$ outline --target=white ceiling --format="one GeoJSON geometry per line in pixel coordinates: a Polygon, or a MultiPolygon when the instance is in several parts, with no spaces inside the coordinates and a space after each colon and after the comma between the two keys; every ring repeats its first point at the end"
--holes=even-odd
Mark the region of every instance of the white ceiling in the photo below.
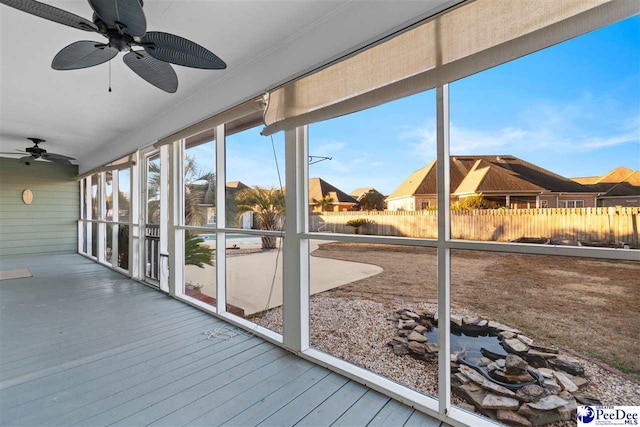
{"type": "MultiPolygon", "coordinates": [[[[39,137],[48,140],[42,147],[52,152],[77,157],[82,172],[151,143],[177,130],[223,110],[304,72],[314,68],[418,20],[431,15],[460,0],[331,1],[327,0],[250,1],[246,0],[146,0],[144,4],[148,30],[170,32],[192,40],[214,52],[228,64],[225,71],[201,70],[175,66],[179,81],[178,91],[170,95],[152,86],[134,74],[121,60],[122,53],[111,62],[112,92],[108,92],[109,66],[105,64],[84,70],[56,71],[51,68],[51,60],[60,49],[78,40],[104,40],[101,36],[60,25],[0,4],[0,152],[22,149],[31,144],[25,137],[39,137]]],[[[44,1],[49,4],[90,19],[93,11],[85,0],[44,1]]]]}

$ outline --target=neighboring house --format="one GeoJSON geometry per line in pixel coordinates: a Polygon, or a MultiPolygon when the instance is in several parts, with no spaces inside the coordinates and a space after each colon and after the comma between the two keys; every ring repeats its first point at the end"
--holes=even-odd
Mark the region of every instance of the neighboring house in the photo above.
{"type": "Polygon", "coordinates": [[[353,209],[357,204],[357,199],[325,181],[320,178],[309,178],[309,203],[312,210],[317,212],[321,211],[320,207],[314,207],[315,201],[320,201],[328,196],[331,198],[330,209],[325,208],[324,210],[337,211],[344,211],[353,209]]]}
{"type": "Polygon", "coordinates": [[[614,206],[640,207],[640,171],[636,170],[632,170],[624,167],[619,167],[602,176],[574,178],[572,179],[598,193],[597,200],[597,206],[607,207],[614,206]]]}
{"type": "MultiPolygon", "coordinates": [[[[372,187],[361,187],[363,188],[358,188],[352,191],[350,194],[353,198],[355,198],[358,203],[360,203],[365,196],[371,192],[377,193],[376,194],[376,195],[383,199],[386,199],[386,197],[376,189],[372,187]]],[[[384,209],[386,209],[386,200],[384,204],[384,209]]]]}
{"type": "MultiPolygon", "coordinates": [[[[460,202],[469,196],[482,195],[485,200],[498,207],[507,206],[513,208],[556,208],[595,207],[597,193],[590,188],[511,155],[485,156],[450,156],[451,203],[460,202]]],[[[387,199],[388,210],[416,210],[427,209],[437,205],[436,178],[436,162],[432,161],[429,165],[412,173],[387,199]]]]}
{"type": "MultiPolygon", "coordinates": [[[[208,184],[203,185],[203,187],[207,186],[206,191],[201,191],[203,198],[201,202],[197,204],[204,219],[205,225],[216,225],[215,192],[215,180],[211,180],[208,184]]],[[[250,187],[240,181],[234,181],[226,183],[226,193],[225,197],[229,200],[233,200],[236,194],[241,191],[250,187]]],[[[247,212],[244,217],[240,220],[236,217],[236,213],[230,211],[231,203],[227,208],[227,221],[228,225],[234,224],[236,221],[240,221],[244,224],[250,224],[247,226],[242,225],[242,228],[250,228],[252,219],[251,213],[247,212]]]]}
{"type": "Polygon", "coordinates": [[[361,187],[363,188],[358,188],[354,190],[349,194],[359,202],[365,195],[369,193],[369,191],[377,191],[375,188],[371,187],[361,187]]]}

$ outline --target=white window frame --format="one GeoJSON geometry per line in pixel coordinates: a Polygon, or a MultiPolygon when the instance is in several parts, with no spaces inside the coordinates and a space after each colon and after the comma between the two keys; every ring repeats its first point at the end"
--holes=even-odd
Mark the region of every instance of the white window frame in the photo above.
{"type": "Polygon", "coordinates": [[[573,199],[571,200],[560,200],[559,202],[560,208],[584,208],[584,200],[581,200],[573,199]],[[580,205],[582,206],[577,206],[580,205]]]}

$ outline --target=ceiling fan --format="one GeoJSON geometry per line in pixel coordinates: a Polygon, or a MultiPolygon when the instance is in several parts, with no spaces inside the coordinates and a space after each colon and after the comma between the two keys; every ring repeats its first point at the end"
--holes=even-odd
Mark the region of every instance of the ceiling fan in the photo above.
{"type": "Polygon", "coordinates": [[[123,58],[125,64],[140,77],[155,86],[169,93],[176,92],[178,85],[177,75],[169,63],[200,69],[226,69],[226,64],[220,58],[205,48],[189,40],[170,33],[146,31],[146,19],[143,9],[143,0],[87,0],[94,11],[92,22],[67,11],[33,0],[0,0],[1,3],[33,15],[55,22],[85,31],[98,33],[108,39],[105,43],[93,41],[78,41],[63,48],[53,59],[52,68],[58,70],[73,70],[95,66],[109,61],[122,51],[128,52],[123,58]],[[135,46],[143,49],[134,50],[135,46]]]}
{"type": "Polygon", "coordinates": [[[17,150],[14,152],[10,152],[0,153],[0,155],[27,155],[20,158],[19,161],[28,165],[34,160],[41,159],[56,163],[70,165],[72,160],[76,160],[71,157],[47,152],[47,150],[39,147],[39,143],[47,142],[43,139],[37,138],[26,138],[33,142],[35,146],[25,148],[25,151],[17,150]]]}

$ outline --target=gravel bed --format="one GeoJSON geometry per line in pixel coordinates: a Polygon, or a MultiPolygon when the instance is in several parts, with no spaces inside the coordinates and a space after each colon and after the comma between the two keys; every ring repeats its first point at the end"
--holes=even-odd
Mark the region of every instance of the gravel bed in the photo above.
{"type": "MultiPolygon", "coordinates": [[[[310,310],[311,346],[374,372],[430,396],[437,397],[437,361],[429,362],[419,361],[407,355],[400,357],[395,355],[387,343],[396,333],[396,328],[393,322],[386,320],[395,310],[402,308],[435,312],[437,308],[436,304],[428,303],[409,304],[402,301],[391,301],[377,302],[366,299],[336,298],[324,295],[316,295],[311,298],[310,310]]],[[[606,405],[624,405],[631,406],[640,405],[640,387],[638,383],[610,372],[589,361],[581,359],[590,382],[582,391],[597,396],[606,405]]],[[[258,324],[281,333],[282,312],[280,306],[251,319],[258,324]]],[[[456,309],[454,314],[475,315],[471,311],[464,309],[456,309]]],[[[553,423],[553,426],[574,426],[575,422],[553,423]]],[[[458,396],[452,396],[453,403],[460,403],[458,396]]]]}

